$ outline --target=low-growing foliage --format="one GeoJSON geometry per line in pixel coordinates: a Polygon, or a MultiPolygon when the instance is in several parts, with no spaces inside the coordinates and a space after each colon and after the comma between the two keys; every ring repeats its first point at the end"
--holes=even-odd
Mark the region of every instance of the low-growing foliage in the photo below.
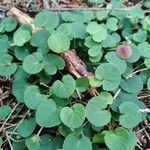
{"type": "MultiPolygon", "coordinates": [[[[102,148],[107,148],[111,150],[132,150],[136,147],[137,140],[134,129],[139,123],[146,119],[146,113],[142,110],[146,108],[145,104],[137,97],[141,90],[146,87],[150,90],[150,46],[149,42],[150,34],[150,17],[145,15],[143,10],[137,6],[127,8],[123,3],[113,0],[106,10],[94,11],[66,11],[58,13],[47,11],[40,12],[35,16],[33,24],[39,29],[32,33],[32,27],[28,24],[17,25],[16,20],[11,17],[7,17],[0,22],[0,76],[6,79],[12,77],[12,93],[17,101],[25,105],[25,109],[30,112],[28,116],[17,123],[17,128],[12,127],[4,130],[10,132],[14,130],[16,134],[12,135],[12,147],[16,150],[23,150],[27,148],[30,150],[54,150],[58,149],[71,150],[98,150],[102,148]],[[93,72],[94,75],[90,78],[84,77],[77,79],[70,74],[65,67],[65,60],[61,57],[61,53],[69,49],[74,49],[78,55],[86,64],[89,71],[93,72]],[[92,97],[88,93],[91,87],[97,88],[97,95],[92,97]]],[[[5,120],[13,108],[5,105],[0,107],[0,120],[5,120]]],[[[5,146],[5,136],[0,137],[0,146],[5,146]]],[[[102,0],[88,0],[91,2],[98,3],[102,3],[102,0]]],[[[148,0],[145,7],[149,7],[148,0]]]]}

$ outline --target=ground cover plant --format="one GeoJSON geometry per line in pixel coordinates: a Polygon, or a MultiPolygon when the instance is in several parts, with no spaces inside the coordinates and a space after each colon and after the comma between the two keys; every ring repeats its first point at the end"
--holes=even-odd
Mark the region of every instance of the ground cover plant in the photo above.
{"type": "MultiPolygon", "coordinates": [[[[22,13],[18,19],[8,11],[8,16],[0,21],[0,74],[1,78],[0,82],[7,84],[11,82],[11,90],[13,102],[10,104],[11,99],[0,99],[1,104],[0,109],[0,145],[2,148],[18,150],[55,150],[59,149],[70,150],[97,150],[101,149],[120,150],[132,150],[138,147],[138,140],[135,131],[135,127],[144,120],[149,120],[149,108],[140,99],[139,93],[146,88],[150,90],[150,28],[150,16],[146,15],[147,11],[138,6],[127,7],[121,2],[113,0],[103,9],[95,11],[75,11],[77,10],[59,12],[45,11],[40,12],[29,22],[23,20],[24,16],[22,13]]],[[[150,5],[147,0],[146,7],[150,5]]],[[[0,94],[4,93],[0,88],[0,94]]]]}

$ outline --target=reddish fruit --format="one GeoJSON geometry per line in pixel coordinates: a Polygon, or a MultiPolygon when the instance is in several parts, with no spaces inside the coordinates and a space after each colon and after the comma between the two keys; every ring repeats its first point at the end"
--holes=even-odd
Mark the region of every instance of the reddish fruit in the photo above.
{"type": "Polygon", "coordinates": [[[119,46],[118,45],[116,52],[118,56],[122,59],[126,59],[130,57],[132,54],[132,50],[130,46],[126,44],[124,44],[119,46]]]}

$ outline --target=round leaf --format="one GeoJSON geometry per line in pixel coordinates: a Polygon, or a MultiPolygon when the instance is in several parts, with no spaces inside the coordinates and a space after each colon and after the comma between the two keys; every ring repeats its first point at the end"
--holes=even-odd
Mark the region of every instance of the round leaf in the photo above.
{"type": "Polygon", "coordinates": [[[4,18],[2,22],[4,25],[5,31],[10,32],[14,30],[17,26],[17,24],[16,20],[11,17],[7,17],[5,18],[4,18]]]}
{"type": "Polygon", "coordinates": [[[51,50],[57,53],[60,53],[69,49],[70,43],[70,41],[68,37],[62,34],[58,33],[53,33],[48,39],[48,45],[51,50]]]}
{"type": "Polygon", "coordinates": [[[116,18],[112,17],[108,19],[106,24],[108,29],[112,31],[116,31],[118,28],[118,24],[117,26],[118,20],[116,18]]]}
{"type": "Polygon", "coordinates": [[[8,116],[11,111],[11,107],[9,106],[4,105],[0,107],[0,120],[5,120],[7,116],[8,116]]]}
{"type": "Polygon", "coordinates": [[[25,142],[26,145],[29,150],[39,150],[40,146],[40,141],[41,143],[39,136],[35,135],[33,135],[33,136],[26,139],[25,142]]]}
{"type": "Polygon", "coordinates": [[[37,108],[35,117],[36,119],[36,121],[40,126],[48,128],[56,126],[60,124],[61,123],[59,115],[60,115],[60,108],[57,108],[56,104],[52,99],[48,99],[50,100],[47,100],[40,104],[37,108]]]}
{"type": "Polygon", "coordinates": [[[34,118],[30,118],[28,119],[24,119],[21,123],[17,129],[18,133],[23,137],[25,138],[26,137],[30,136],[34,130],[36,126],[36,123],[34,118]]]}
{"type": "Polygon", "coordinates": [[[24,93],[24,101],[27,107],[31,109],[36,109],[40,103],[41,101],[46,99],[42,94],[41,95],[38,87],[34,85],[31,85],[27,87],[24,93]]]}
{"type": "Polygon", "coordinates": [[[35,26],[39,27],[43,27],[48,30],[51,31],[56,27],[57,27],[57,26],[59,22],[59,18],[57,14],[53,12],[49,11],[44,11],[39,13],[35,16],[34,21],[35,26]]]}
{"type": "Polygon", "coordinates": [[[14,34],[14,43],[18,46],[22,46],[31,39],[31,35],[29,31],[25,30],[17,30],[14,34]]]}
{"type": "Polygon", "coordinates": [[[26,57],[23,62],[23,68],[27,73],[31,74],[35,74],[39,72],[43,69],[43,64],[42,60],[43,62],[43,57],[41,53],[37,52],[35,52],[31,54],[26,57]]]}

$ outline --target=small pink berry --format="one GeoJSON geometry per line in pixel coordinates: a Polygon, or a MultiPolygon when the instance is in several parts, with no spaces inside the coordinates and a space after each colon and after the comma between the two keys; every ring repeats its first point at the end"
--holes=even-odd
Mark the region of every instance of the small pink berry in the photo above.
{"type": "Polygon", "coordinates": [[[122,59],[126,59],[130,57],[132,54],[132,50],[130,46],[126,44],[124,44],[119,46],[118,45],[116,52],[118,56],[122,59]]]}

